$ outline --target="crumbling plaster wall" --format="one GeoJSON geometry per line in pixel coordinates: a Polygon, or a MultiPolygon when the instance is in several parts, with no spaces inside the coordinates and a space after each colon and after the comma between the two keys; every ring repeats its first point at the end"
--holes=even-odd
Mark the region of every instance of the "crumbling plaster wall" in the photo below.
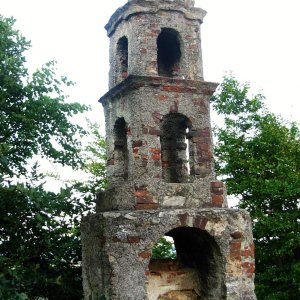
{"type": "Polygon", "coordinates": [[[149,270],[146,274],[147,278],[147,290],[148,300],[197,300],[201,293],[198,277],[195,269],[181,266],[178,260],[173,260],[165,259],[167,260],[158,259],[156,260],[151,260],[149,264],[149,270]]]}
{"type": "Polygon", "coordinates": [[[109,182],[109,190],[99,196],[98,207],[99,211],[115,209],[139,209],[155,208],[159,206],[168,207],[205,207],[210,206],[223,207],[227,205],[222,183],[218,187],[217,195],[212,195],[212,184],[215,180],[212,160],[213,156],[209,106],[209,99],[217,85],[213,83],[154,77],[138,77],[130,76],[119,86],[113,89],[101,99],[105,109],[107,153],[107,171],[109,182]],[[190,143],[193,153],[193,169],[188,183],[167,183],[162,176],[164,165],[162,158],[161,140],[162,130],[162,121],[165,115],[177,113],[186,117],[191,122],[190,143]],[[127,124],[128,170],[128,176],[126,180],[114,175],[118,169],[118,163],[115,159],[115,152],[114,127],[117,120],[122,117],[127,124]]]}
{"type": "Polygon", "coordinates": [[[219,246],[224,262],[224,282],[226,293],[222,298],[211,296],[206,299],[213,300],[223,299],[240,300],[256,300],[253,287],[254,265],[254,249],[251,231],[251,223],[248,213],[242,210],[226,209],[216,209],[212,210],[204,209],[180,209],[171,211],[167,210],[161,211],[155,210],[151,211],[117,212],[109,212],[101,213],[91,216],[83,222],[82,228],[83,248],[83,274],[85,274],[84,289],[86,299],[135,300],[142,300],[147,299],[147,275],[152,248],[159,238],[174,228],[183,227],[191,227],[207,231],[214,239],[219,246]],[[103,264],[99,268],[99,261],[103,264]]]}

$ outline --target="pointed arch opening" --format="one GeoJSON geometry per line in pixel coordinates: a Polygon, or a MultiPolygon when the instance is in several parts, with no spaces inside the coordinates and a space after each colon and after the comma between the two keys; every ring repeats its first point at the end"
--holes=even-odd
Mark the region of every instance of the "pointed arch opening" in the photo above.
{"type": "Polygon", "coordinates": [[[117,47],[117,53],[116,62],[117,64],[116,69],[117,77],[121,79],[125,79],[128,75],[128,39],[125,35],[118,40],[117,47]]]}
{"type": "Polygon", "coordinates": [[[180,62],[182,54],[181,48],[180,37],[179,33],[175,30],[170,28],[162,28],[161,32],[157,39],[157,58],[158,72],[159,76],[173,77],[178,75],[180,68],[180,62]]]}
{"type": "Polygon", "coordinates": [[[190,171],[192,166],[191,165],[193,154],[191,150],[191,144],[189,138],[190,137],[189,133],[191,129],[192,125],[187,117],[179,113],[170,113],[163,118],[161,125],[161,132],[162,130],[161,138],[162,160],[162,174],[163,178],[166,182],[175,183],[182,183],[191,181],[190,171]]]}
{"type": "Polygon", "coordinates": [[[115,167],[115,171],[114,173],[115,177],[126,179],[128,178],[128,155],[127,134],[127,125],[124,118],[122,117],[118,119],[117,119],[114,126],[114,155],[115,167]]]}

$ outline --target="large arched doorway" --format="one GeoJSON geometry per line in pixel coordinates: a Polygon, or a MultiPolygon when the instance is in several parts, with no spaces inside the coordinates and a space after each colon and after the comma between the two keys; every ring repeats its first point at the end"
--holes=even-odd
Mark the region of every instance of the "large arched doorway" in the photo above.
{"type": "Polygon", "coordinates": [[[166,236],[173,238],[177,256],[175,259],[166,258],[152,259],[149,264],[148,287],[148,294],[149,300],[193,299],[214,300],[226,299],[226,295],[224,261],[218,245],[215,240],[207,231],[196,228],[184,227],[180,227],[167,232],[166,236]]]}

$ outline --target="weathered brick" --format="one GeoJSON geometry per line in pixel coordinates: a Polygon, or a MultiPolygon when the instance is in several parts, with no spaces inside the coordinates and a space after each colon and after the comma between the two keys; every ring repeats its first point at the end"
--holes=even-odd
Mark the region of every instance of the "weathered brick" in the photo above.
{"type": "Polygon", "coordinates": [[[134,196],[136,199],[136,203],[140,204],[149,203],[153,203],[153,196],[146,190],[139,190],[134,192],[134,196]]]}
{"type": "Polygon", "coordinates": [[[135,147],[139,147],[143,146],[143,141],[141,140],[136,140],[138,141],[133,141],[132,143],[132,147],[135,148],[135,147]]]}
{"type": "Polygon", "coordinates": [[[157,148],[150,148],[150,152],[153,154],[161,154],[161,150],[157,148]]]}
{"type": "Polygon", "coordinates": [[[170,98],[169,97],[168,95],[162,95],[160,94],[156,96],[157,99],[161,101],[164,101],[170,98]]]}
{"type": "Polygon", "coordinates": [[[139,243],[140,241],[140,237],[136,236],[127,236],[127,241],[130,243],[139,243]]]}
{"type": "Polygon", "coordinates": [[[156,203],[137,203],[135,206],[135,210],[146,210],[157,209],[159,205],[156,203]]]}
{"type": "Polygon", "coordinates": [[[206,151],[210,150],[210,145],[207,143],[197,143],[197,148],[201,150],[206,150],[206,151]]]}
{"type": "Polygon", "coordinates": [[[217,195],[223,195],[224,193],[224,189],[222,188],[212,188],[211,191],[212,194],[217,195]]]}
{"type": "Polygon", "coordinates": [[[179,218],[181,226],[186,226],[187,225],[188,213],[183,214],[179,215],[179,218]]]}
{"type": "Polygon", "coordinates": [[[208,221],[208,219],[206,218],[201,217],[197,216],[194,218],[193,225],[194,227],[204,230],[208,221]]]}
{"type": "Polygon", "coordinates": [[[224,183],[221,181],[215,181],[211,182],[211,187],[214,188],[223,188],[224,187],[224,183]]]}
{"type": "Polygon", "coordinates": [[[253,242],[250,246],[247,246],[242,250],[241,255],[245,257],[254,257],[255,247],[253,242]]]}
{"type": "Polygon", "coordinates": [[[152,135],[161,136],[162,133],[161,130],[153,128],[149,128],[149,134],[152,135]]]}
{"type": "Polygon", "coordinates": [[[201,137],[196,136],[192,137],[192,142],[195,143],[211,143],[211,141],[210,137],[201,137]]]}
{"type": "Polygon", "coordinates": [[[161,159],[161,155],[159,154],[153,154],[151,157],[152,160],[159,161],[161,159]]]}
{"type": "Polygon", "coordinates": [[[236,231],[232,233],[229,235],[235,239],[239,239],[243,237],[243,233],[239,231],[236,231]]]}
{"type": "Polygon", "coordinates": [[[224,197],[221,195],[212,195],[212,203],[214,206],[221,207],[224,202],[224,197]]]}
{"type": "Polygon", "coordinates": [[[185,87],[176,85],[163,85],[163,87],[162,87],[164,91],[170,92],[183,93],[192,93],[196,92],[196,89],[194,88],[185,87]]]}
{"type": "Polygon", "coordinates": [[[242,264],[243,272],[246,273],[247,277],[250,278],[252,277],[254,272],[255,272],[255,263],[253,262],[243,262],[242,264]]]}
{"type": "Polygon", "coordinates": [[[144,259],[147,259],[151,257],[151,253],[146,251],[142,251],[144,252],[141,252],[137,255],[140,257],[144,259]]]}
{"type": "Polygon", "coordinates": [[[234,240],[230,241],[230,257],[234,259],[241,260],[241,240],[234,240]]]}

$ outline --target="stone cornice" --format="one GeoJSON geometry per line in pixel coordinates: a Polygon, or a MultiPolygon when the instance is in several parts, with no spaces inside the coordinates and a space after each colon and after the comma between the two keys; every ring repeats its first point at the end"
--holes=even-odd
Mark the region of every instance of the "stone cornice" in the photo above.
{"type": "Polygon", "coordinates": [[[120,94],[125,93],[129,90],[133,90],[138,89],[142,87],[150,86],[159,88],[164,91],[170,92],[183,93],[201,93],[210,96],[214,93],[219,83],[208,82],[199,80],[187,80],[178,78],[174,78],[154,76],[146,76],[130,75],[124,80],[119,84],[115,86],[111,89],[103,96],[98,101],[104,105],[105,105],[107,101],[112,99],[120,94]]]}

